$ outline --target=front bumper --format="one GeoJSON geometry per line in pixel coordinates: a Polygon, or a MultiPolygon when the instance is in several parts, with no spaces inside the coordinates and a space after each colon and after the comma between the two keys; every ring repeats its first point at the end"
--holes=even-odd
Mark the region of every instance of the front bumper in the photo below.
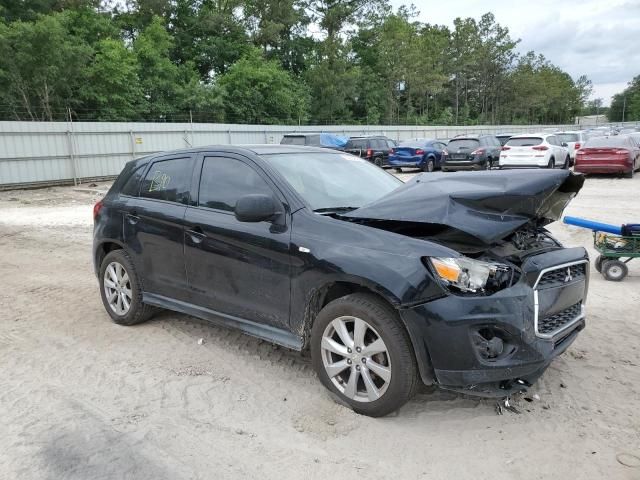
{"type": "Polygon", "coordinates": [[[585,273],[584,282],[572,282],[553,291],[547,289],[540,300],[536,283],[542,273],[560,266],[575,263],[585,266],[588,259],[585,249],[580,248],[562,250],[532,257],[524,263],[522,277],[514,286],[491,295],[474,297],[451,295],[423,304],[399,310],[410,335],[425,383],[434,383],[442,387],[475,395],[499,397],[523,390],[536,381],[554,358],[564,352],[585,326],[583,311],[561,328],[545,334],[539,333],[537,319],[541,309],[550,315],[578,302],[582,305],[587,292],[588,280],[585,273]],[[485,337],[496,335],[503,343],[502,353],[488,359],[478,341],[480,335],[485,337]]]}

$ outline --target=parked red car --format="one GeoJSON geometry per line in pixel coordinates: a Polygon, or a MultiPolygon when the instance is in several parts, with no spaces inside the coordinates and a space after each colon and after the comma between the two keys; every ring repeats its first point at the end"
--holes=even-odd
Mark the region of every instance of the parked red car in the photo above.
{"type": "Polygon", "coordinates": [[[575,166],[574,171],[582,173],[609,173],[624,174],[628,178],[632,178],[634,173],[640,166],[640,148],[633,139],[625,135],[602,137],[596,137],[590,138],[582,148],[576,152],[575,166]]]}

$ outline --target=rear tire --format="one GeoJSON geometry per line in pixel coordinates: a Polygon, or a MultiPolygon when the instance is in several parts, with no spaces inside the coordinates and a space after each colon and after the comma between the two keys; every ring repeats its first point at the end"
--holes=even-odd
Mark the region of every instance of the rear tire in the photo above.
{"type": "Polygon", "coordinates": [[[491,163],[491,159],[489,158],[487,158],[483,166],[485,170],[490,170],[492,167],[491,163]]]}
{"type": "Polygon", "coordinates": [[[633,167],[630,171],[625,174],[625,178],[632,179],[634,176],[634,170],[633,167]]]}
{"type": "Polygon", "coordinates": [[[547,168],[552,169],[556,168],[555,167],[555,161],[554,157],[551,157],[548,163],[547,168]]]}
{"type": "Polygon", "coordinates": [[[381,167],[383,166],[383,159],[379,157],[375,157],[377,158],[374,158],[373,162],[376,166],[381,167]]]}
{"type": "Polygon", "coordinates": [[[325,306],[316,317],[311,332],[311,353],[313,366],[322,384],[334,394],[339,402],[345,404],[358,413],[374,417],[384,416],[400,408],[414,395],[418,384],[418,371],[411,342],[395,310],[375,295],[364,293],[355,293],[336,299],[325,306]],[[360,326],[361,335],[356,335],[356,325],[360,326]]]}
{"type": "Polygon", "coordinates": [[[597,272],[600,273],[602,272],[602,265],[606,258],[599,254],[594,263],[594,266],[597,272]]]}
{"type": "Polygon", "coordinates": [[[99,274],[99,280],[101,296],[105,309],[116,324],[130,326],[146,321],[155,312],[154,308],[143,303],[143,290],[141,281],[129,256],[124,250],[120,249],[109,252],[102,261],[99,274]]]}
{"type": "Polygon", "coordinates": [[[433,172],[435,168],[435,164],[433,159],[431,158],[430,158],[426,160],[426,162],[421,166],[421,170],[424,172],[433,172]]]}
{"type": "Polygon", "coordinates": [[[402,173],[402,168],[395,168],[395,171],[398,173],[402,173]]]}
{"type": "Polygon", "coordinates": [[[606,280],[619,282],[623,280],[628,274],[628,268],[626,264],[619,260],[615,259],[613,260],[607,260],[602,263],[602,274],[606,280]]]}

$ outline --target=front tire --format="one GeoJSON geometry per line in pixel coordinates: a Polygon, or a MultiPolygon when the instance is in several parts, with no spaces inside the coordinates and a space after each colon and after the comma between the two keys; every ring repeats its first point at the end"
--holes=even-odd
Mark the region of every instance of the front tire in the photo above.
{"type": "Polygon", "coordinates": [[[562,168],[566,170],[567,170],[571,167],[570,166],[571,161],[569,156],[567,156],[564,163],[562,168]]]}
{"type": "Polygon", "coordinates": [[[101,297],[106,310],[116,324],[130,326],[146,321],[153,314],[154,310],[151,306],[144,304],[142,300],[142,285],[134,266],[128,254],[123,250],[113,250],[106,255],[101,264],[99,278],[101,297]]]}
{"type": "Polygon", "coordinates": [[[415,393],[418,381],[418,371],[411,342],[395,310],[379,298],[371,294],[355,293],[332,301],[322,309],[315,320],[311,333],[311,352],[313,366],[322,384],[334,394],[338,400],[358,413],[374,417],[384,416],[396,410],[406,403],[415,393]]]}

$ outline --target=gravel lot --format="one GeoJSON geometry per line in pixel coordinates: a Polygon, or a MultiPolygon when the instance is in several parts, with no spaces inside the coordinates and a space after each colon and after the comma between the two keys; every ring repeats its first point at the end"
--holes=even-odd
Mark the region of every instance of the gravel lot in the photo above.
{"type": "MultiPolygon", "coordinates": [[[[577,478],[639,479],[640,467],[640,261],[631,264],[631,276],[619,284],[606,282],[592,269],[587,328],[566,354],[556,361],[525,398],[513,399],[521,414],[496,415],[495,402],[442,392],[424,391],[398,413],[382,419],[364,418],[335,403],[316,379],[307,358],[250,337],[179,314],[165,313],[135,328],[114,325],[102,307],[91,263],[92,205],[109,184],[96,187],[66,187],[0,193],[0,479],[116,479],[303,478],[502,479],[577,478]]],[[[640,174],[633,179],[591,178],[566,213],[614,223],[640,221],[640,174]]],[[[591,245],[591,232],[554,224],[551,230],[568,245],[591,245]]]]}

